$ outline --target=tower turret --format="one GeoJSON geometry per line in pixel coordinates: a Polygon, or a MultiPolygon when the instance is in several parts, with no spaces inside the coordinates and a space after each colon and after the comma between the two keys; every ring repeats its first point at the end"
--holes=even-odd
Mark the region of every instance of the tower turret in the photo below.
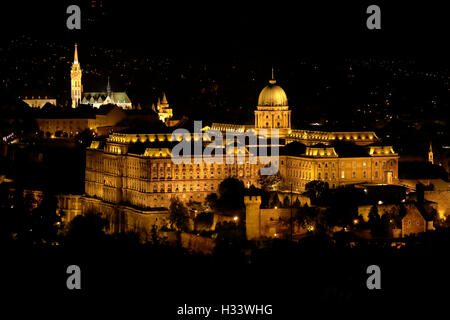
{"type": "Polygon", "coordinates": [[[260,214],[261,196],[244,196],[244,202],[246,209],[246,232],[247,240],[257,240],[261,238],[261,212],[260,214]]]}
{"type": "Polygon", "coordinates": [[[432,164],[434,164],[434,157],[432,149],[432,143],[430,142],[429,150],[428,155],[428,161],[432,164]]]}
{"type": "Polygon", "coordinates": [[[157,108],[158,112],[159,119],[167,124],[170,119],[171,119],[173,115],[173,111],[169,106],[169,104],[166,96],[164,92],[161,100],[158,98],[157,108]]]}
{"type": "Polygon", "coordinates": [[[72,108],[76,108],[81,101],[81,98],[83,90],[82,83],[81,84],[82,72],[81,67],[78,60],[77,44],[75,44],[74,59],[71,70],[71,92],[72,108]]]}

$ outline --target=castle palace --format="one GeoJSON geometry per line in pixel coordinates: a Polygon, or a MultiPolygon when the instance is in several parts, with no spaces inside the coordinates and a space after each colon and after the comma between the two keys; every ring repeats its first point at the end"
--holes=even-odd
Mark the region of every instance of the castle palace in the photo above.
{"type": "MultiPolygon", "coordinates": [[[[91,146],[86,150],[85,195],[80,199],[83,212],[101,212],[109,218],[115,231],[124,231],[131,230],[149,233],[153,225],[161,226],[167,223],[169,201],[175,197],[187,202],[192,201],[203,202],[208,194],[217,192],[219,184],[227,177],[234,177],[241,180],[248,187],[252,185],[259,187],[258,181],[260,169],[265,166],[259,157],[255,164],[248,160],[250,155],[249,149],[228,148],[222,156],[241,157],[247,160],[241,162],[235,161],[231,164],[224,160],[220,163],[209,161],[208,157],[192,155],[192,162],[176,164],[172,159],[173,147],[183,139],[194,144],[199,137],[193,133],[174,140],[172,133],[175,128],[161,123],[161,128],[132,128],[112,133],[105,141],[93,141],[91,146]]],[[[265,134],[267,139],[275,138],[269,129],[277,129],[276,133],[280,151],[276,161],[281,180],[279,191],[291,191],[299,196],[304,190],[307,183],[314,180],[326,181],[331,188],[358,183],[381,184],[392,184],[398,182],[398,155],[391,146],[382,144],[374,132],[332,132],[291,129],[291,114],[286,93],[276,82],[273,76],[268,85],[260,93],[256,110],[254,125],[224,124],[214,123],[209,127],[204,127],[201,147],[205,148],[212,138],[206,133],[210,130],[226,133],[252,132],[258,136],[265,134]]],[[[76,90],[75,101],[79,95],[76,90]]],[[[224,148],[218,144],[215,148],[224,148]]],[[[162,104],[167,102],[164,97],[162,104]]]]}

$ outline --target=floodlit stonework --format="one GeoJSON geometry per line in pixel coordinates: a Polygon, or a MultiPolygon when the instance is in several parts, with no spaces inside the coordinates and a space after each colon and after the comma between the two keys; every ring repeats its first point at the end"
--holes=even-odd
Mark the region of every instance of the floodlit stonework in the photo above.
{"type": "MultiPolygon", "coordinates": [[[[247,145],[244,151],[244,163],[226,163],[224,151],[222,164],[208,162],[208,157],[193,156],[191,164],[175,164],[171,158],[173,147],[180,141],[174,141],[172,135],[173,128],[167,127],[165,132],[158,132],[151,128],[135,131],[131,128],[127,130],[113,133],[104,141],[94,141],[86,153],[85,190],[84,203],[89,203],[89,210],[115,212],[114,215],[121,215],[121,226],[130,225],[124,221],[131,218],[124,214],[126,206],[148,216],[156,208],[168,208],[171,198],[178,198],[184,202],[193,201],[203,202],[208,194],[217,192],[219,184],[227,177],[239,178],[247,188],[252,185],[258,187],[259,170],[264,166],[263,157],[256,157],[256,163],[249,163],[251,145],[247,145]],[[199,164],[194,161],[195,157],[199,157],[199,164]]],[[[326,181],[331,188],[349,184],[361,183],[388,184],[396,183],[398,179],[398,155],[391,146],[382,145],[379,138],[372,132],[330,132],[291,130],[291,113],[287,104],[287,97],[283,89],[272,79],[267,87],[262,90],[255,113],[255,126],[232,124],[213,124],[202,129],[202,148],[206,147],[211,141],[207,133],[209,129],[222,132],[225,138],[228,132],[237,135],[250,132],[260,136],[268,129],[277,129],[279,142],[279,156],[276,160],[282,180],[279,191],[291,190],[298,195],[303,192],[307,183],[314,180],[326,181]]],[[[183,138],[193,143],[197,135],[193,133],[183,138]]],[[[270,143],[274,137],[269,134],[264,137],[270,143]]],[[[224,144],[219,149],[229,147],[224,144]]],[[[238,155],[235,149],[234,156],[238,155]]]]}

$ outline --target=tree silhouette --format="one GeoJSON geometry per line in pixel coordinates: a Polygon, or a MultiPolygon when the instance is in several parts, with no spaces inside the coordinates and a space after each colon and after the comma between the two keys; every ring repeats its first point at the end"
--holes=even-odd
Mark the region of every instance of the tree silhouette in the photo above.
{"type": "Polygon", "coordinates": [[[305,185],[306,193],[310,198],[312,204],[327,204],[329,201],[329,186],[327,182],[322,181],[318,180],[314,180],[309,182],[305,185]]]}
{"type": "Polygon", "coordinates": [[[272,175],[261,175],[261,171],[259,171],[258,182],[263,190],[268,191],[277,191],[281,183],[282,179],[281,175],[279,171],[276,174],[272,175]]]}
{"type": "Polygon", "coordinates": [[[74,218],[68,225],[68,230],[66,234],[66,241],[70,244],[91,246],[92,245],[102,244],[106,241],[107,237],[105,231],[109,230],[109,223],[107,219],[103,218],[100,214],[92,213],[88,213],[84,215],[79,215],[74,218]]]}
{"type": "Polygon", "coordinates": [[[219,194],[220,196],[217,202],[217,207],[221,209],[230,210],[240,209],[244,208],[244,200],[245,188],[243,182],[235,178],[227,178],[220,183],[219,188],[219,194]]]}
{"type": "Polygon", "coordinates": [[[174,198],[173,200],[172,198],[169,208],[169,220],[172,228],[179,231],[186,231],[188,228],[189,217],[187,208],[184,205],[178,198],[174,198]]]}
{"type": "Polygon", "coordinates": [[[371,231],[372,236],[378,236],[382,235],[383,230],[383,226],[381,220],[381,219],[378,213],[378,209],[376,205],[373,205],[370,210],[368,216],[368,226],[371,231]]]}

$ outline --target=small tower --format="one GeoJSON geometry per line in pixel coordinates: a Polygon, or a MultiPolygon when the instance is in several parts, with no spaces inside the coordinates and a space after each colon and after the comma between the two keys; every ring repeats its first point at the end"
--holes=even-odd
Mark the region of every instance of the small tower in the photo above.
{"type": "Polygon", "coordinates": [[[247,240],[257,240],[261,239],[261,212],[260,214],[261,196],[244,196],[244,202],[246,209],[246,232],[247,240]]]}
{"type": "Polygon", "coordinates": [[[434,157],[432,149],[432,145],[430,141],[430,143],[428,155],[428,162],[431,162],[429,163],[434,164],[434,157]]]}
{"type": "Polygon", "coordinates": [[[159,119],[167,124],[170,119],[171,119],[173,115],[173,111],[169,106],[168,100],[167,99],[165,94],[164,92],[161,101],[158,97],[157,108],[159,119]]]}
{"type": "Polygon", "coordinates": [[[74,60],[72,65],[71,74],[71,92],[72,108],[76,108],[81,101],[81,98],[83,90],[82,83],[81,84],[82,72],[81,67],[78,60],[77,45],[75,43],[74,60]]]}

